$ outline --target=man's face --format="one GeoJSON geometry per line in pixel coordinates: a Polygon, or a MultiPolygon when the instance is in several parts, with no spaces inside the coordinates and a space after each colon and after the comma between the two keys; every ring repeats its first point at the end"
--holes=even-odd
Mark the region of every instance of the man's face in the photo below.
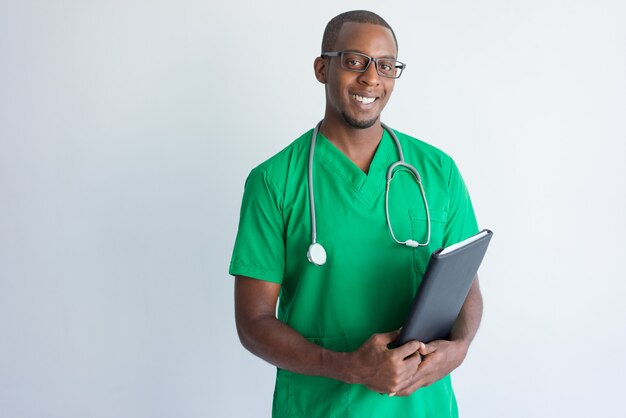
{"type": "MultiPolygon", "coordinates": [[[[378,76],[374,62],[371,62],[367,70],[361,73],[346,70],[341,67],[340,57],[327,57],[325,62],[326,102],[326,119],[331,117],[335,123],[347,123],[351,128],[365,129],[374,125],[378,120],[392,92],[395,83],[395,79],[378,76]]],[[[389,29],[379,25],[350,22],[343,24],[333,50],[323,52],[346,51],[359,52],[374,58],[396,58],[397,51],[393,35],[389,29]]]]}

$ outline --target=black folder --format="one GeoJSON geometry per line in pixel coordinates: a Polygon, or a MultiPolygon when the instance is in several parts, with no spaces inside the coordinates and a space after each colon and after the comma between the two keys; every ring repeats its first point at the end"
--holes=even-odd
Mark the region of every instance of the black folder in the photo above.
{"type": "Polygon", "coordinates": [[[411,340],[415,340],[426,343],[440,339],[447,339],[466,298],[474,278],[483,259],[493,233],[486,229],[461,242],[448,247],[436,250],[431,256],[420,286],[412,304],[411,309],[398,338],[395,344],[399,346],[411,340]]]}

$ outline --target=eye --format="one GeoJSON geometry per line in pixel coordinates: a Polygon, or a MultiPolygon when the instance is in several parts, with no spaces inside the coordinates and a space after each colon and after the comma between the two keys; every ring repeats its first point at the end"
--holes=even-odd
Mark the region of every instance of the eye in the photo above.
{"type": "Polygon", "coordinates": [[[395,63],[388,61],[379,61],[378,63],[379,71],[380,71],[386,74],[393,74],[395,70],[395,63]]]}
{"type": "Polygon", "coordinates": [[[347,68],[352,69],[361,69],[365,67],[367,63],[367,59],[363,57],[356,55],[350,54],[346,54],[344,57],[344,64],[347,68]]]}

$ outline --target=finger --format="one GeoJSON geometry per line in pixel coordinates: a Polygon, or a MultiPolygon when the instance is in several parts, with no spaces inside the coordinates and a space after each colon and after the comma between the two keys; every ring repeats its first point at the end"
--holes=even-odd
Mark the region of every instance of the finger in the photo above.
{"type": "Polygon", "coordinates": [[[418,369],[421,359],[419,352],[401,361],[392,367],[395,369],[394,375],[396,376],[394,379],[395,383],[384,391],[391,396],[391,394],[396,394],[402,389],[413,383],[415,376],[418,372],[418,369]]]}
{"type": "Polygon", "coordinates": [[[433,342],[426,344],[421,343],[421,345],[419,349],[420,354],[423,355],[427,355],[432,353],[438,349],[439,343],[438,341],[433,341],[433,342]]]}
{"type": "Polygon", "coordinates": [[[420,348],[420,342],[413,340],[406,343],[401,346],[397,347],[392,350],[394,353],[404,359],[416,353],[420,348]]]}
{"type": "Polygon", "coordinates": [[[419,367],[422,361],[421,357],[419,353],[415,353],[402,361],[401,368],[397,371],[401,377],[400,381],[398,385],[398,389],[404,388],[412,384],[416,378],[416,376],[419,372],[419,367]]]}
{"type": "Polygon", "coordinates": [[[432,356],[429,356],[424,359],[418,368],[418,370],[414,378],[417,385],[417,388],[425,387],[442,378],[447,375],[450,371],[442,368],[439,359],[432,356]]]}
{"type": "Polygon", "coordinates": [[[411,394],[421,387],[423,386],[423,373],[421,373],[419,369],[415,368],[412,372],[402,384],[400,389],[396,391],[396,396],[407,396],[411,394]]]}
{"type": "Polygon", "coordinates": [[[422,357],[420,353],[419,352],[415,352],[415,353],[409,356],[404,359],[404,366],[407,370],[411,371],[415,371],[422,361],[422,357]]]}

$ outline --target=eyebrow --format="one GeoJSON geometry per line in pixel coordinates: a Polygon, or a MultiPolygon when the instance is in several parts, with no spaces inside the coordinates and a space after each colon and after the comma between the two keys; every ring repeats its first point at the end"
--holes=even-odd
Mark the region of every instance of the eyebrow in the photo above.
{"type": "MultiPolygon", "coordinates": [[[[346,49],[342,51],[345,52],[354,52],[369,56],[369,54],[357,49],[346,49]]],[[[386,56],[376,57],[372,57],[375,58],[392,59],[397,60],[397,57],[396,57],[392,55],[384,55],[386,56]]]]}

